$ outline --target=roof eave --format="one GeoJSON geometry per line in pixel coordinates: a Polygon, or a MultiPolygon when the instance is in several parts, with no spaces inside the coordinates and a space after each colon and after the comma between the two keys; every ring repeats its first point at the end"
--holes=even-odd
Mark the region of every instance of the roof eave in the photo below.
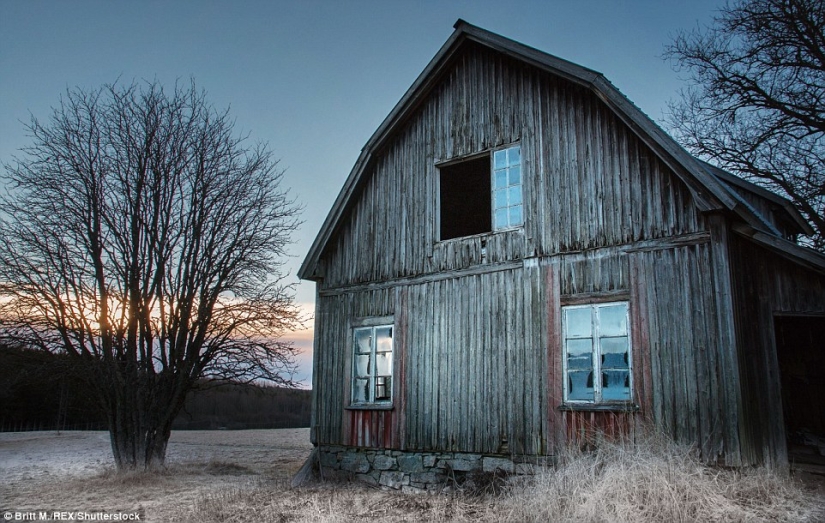
{"type": "Polygon", "coordinates": [[[746,238],[797,264],[805,267],[821,274],[825,274],[825,256],[815,250],[802,246],[780,237],[770,234],[764,232],[745,224],[737,224],[732,226],[733,231],[741,236],[746,238]]]}
{"type": "Polygon", "coordinates": [[[740,187],[772,202],[782,208],[792,223],[796,224],[799,233],[807,235],[813,235],[815,231],[788,199],[767,189],[745,179],[730,173],[714,165],[700,160],[701,164],[711,171],[713,175],[719,178],[724,182],[740,187]]]}

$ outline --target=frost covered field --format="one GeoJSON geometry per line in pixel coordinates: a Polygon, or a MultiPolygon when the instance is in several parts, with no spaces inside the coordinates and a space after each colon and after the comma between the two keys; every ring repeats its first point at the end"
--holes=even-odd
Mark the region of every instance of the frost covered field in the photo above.
{"type": "Polygon", "coordinates": [[[801,482],[760,469],[731,470],[703,466],[689,449],[656,437],[634,444],[601,442],[595,452],[566,451],[559,455],[559,466],[531,478],[517,478],[509,482],[492,472],[476,476],[440,495],[406,495],[349,483],[315,484],[298,489],[290,489],[290,481],[311,451],[308,428],[234,431],[180,431],[172,433],[167,456],[168,470],[157,473],[115,474],[106,432],[48,432],[0,433],[0,511],[142,511],[145,521],[161,522],[174,521],[207,523],[272,521],[301,523],[450,521],[459,522],[628,522],[695,521],[756,522],[825,522],[825,484],[821,476],[801,482]]]}
{"type": "Polygon", "coordinates": [[[216,493],[253,486],[263,481],[286,484],[300,467],[313,448],[309,440],[309,428],[235,431],[177,431],[172,433],[167,454],[168,473],[119,476],[113,473],[113,461],[107,432],[88,431],[0,433],[0,509],[17,511],[34,510],[65,511],[83,510],[124,511],[143,509],[149,521],[166,521],[183,517],[198,500],[216,493]]]}

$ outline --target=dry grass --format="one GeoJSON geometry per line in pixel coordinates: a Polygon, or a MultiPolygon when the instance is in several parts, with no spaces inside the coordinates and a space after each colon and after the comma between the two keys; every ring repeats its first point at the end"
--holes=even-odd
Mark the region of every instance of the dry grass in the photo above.
{"type": "Polygon", "coordinates": [[[636,444],[599,441],[595,450],[588,452],[568,449],[560,458],[560,464],[556,469],[544,471],[516,488],[512,488],[502,503],[508,513],[501,519],[509,521],[668,522],[721,521],[730,522],[785,521],[791,522],[820,521],[825,512],[825,500],[793,479],[763,468],[731,470],[704,466],[694,455],[690,448],[677,445],[664,438],[650,437],[636,444]]]}
{"type": "Polygon", "coordinates": [[[593,452],[569,450],[560,456],[559,465],[528,478],[511,478],[502,490],[499,477],[494,480],[496,494],[478,495],[490,489],[477,484],[468,491],[436,495],[407,495],[350,484],[323,484],[297,490],[288,489],[285,482],[266,483],[214,493],[201,498],[189,509],[180,511],[172,516],[176,521],[221,522],[257,521],[331,523],[358,521],[405,521],[600,522],[689,522],[700,521],[755,522],[764,521],[819,522],[825,514],[825,500],[790,478],[774,474],[765,469],[731,470],[707,467],[700,463],[688,448],[672,444],[666,440],[652,438],[635,445],[600,442],[593,452]]]}
{"type": "Polygon", "coordinates": [[[161,469],[150,471],[137,470],[117,471],[114,467],[107,468],[98,474],[83,480],[89,488],[135,488],[139,487],[173,483],[183,476],[201,476],[205,475],[220,476],[249,476],[254,475],[254,471],[247,467],[233,463],[213,460],[208,462],[176,464],[161,469]]]}
{"type": "Polygon", "coordinates": [[[460,495],[408,495],[374,489],[360,485],[343,483],[318,485],[300,489],[291,489],[285,483],[260,485],[246,489],[238,488],[202,497],[192,508],[172,515],[170,521],[201,522],[248,522],[343,523],[358,521],[383,522],[459,521],[492,521],[489,517],[494,511],[494,503],[460,495]]]}
{"type": "Polygon", "coordinates": [[[168,469],[156,472],[117,473],[112,469],[106,433],[45,434],[0,434],[0,503],[19,510],[52,507],[56,510],[96,509],[144,510],[147,521],[218,522],[414,522],[422,521],[489,522],[561,521],[594,522],[766,521],[825,522],[825,486],[817,492],[787,477],[779,477],[764,469],[730,470],[707,467],[694,458],[689,449],[655,437],[636,445],[595,442],[596,450],[585,453],[572,448],[559,457],[558,467],[542,471],[534,477],[506,477],[491,473],[470,475],[449,493],[434,495],[407,495],[375,489],[356,483],[327,483],[291,490],[289,481],[311,451],[308,430],[275,430],[267,431],[226,431],[173,433],[168,469]]]}
{"type": "Polygon", "coordinates": [[[76,432],[0,433],[0,504],[3,508],[24,511],[48,508],[55,510],[143,510],[148,522],[167,522],[170,514],[178,514],[188,510],[209,494],[234,490],[247,490],[261,485],[262,478],[269,482],[286,481],[298,470],[312,449],[308,429],[272,429],[236,431],[173,431],[167,458],[168,468],[159,471],[118,473],[114,469],[108,434],[104,432],[76,432]]]}

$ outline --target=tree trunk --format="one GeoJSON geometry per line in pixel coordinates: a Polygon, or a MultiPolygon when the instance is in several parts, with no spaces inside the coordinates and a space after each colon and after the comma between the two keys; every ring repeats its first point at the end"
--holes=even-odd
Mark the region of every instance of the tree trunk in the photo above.
{"type": "Polygon", "coordinates": [[[164,468],[167,447],[171,432],[172,423],[183,406],[183,401],[174,394],[164,393],[164,387],[139,385],[135,387],[125,386],[111,395],[112,399],[108,405],[110,410],[108,418],[111,445],[117,470],[155,470],[164,468]],[[139,391],[152,390],[152,401],[148,401],[139,391]]]}
{"type": "Polygon", "coordinates": [[[122,471],[129,470],[153,470],[162,469],[165,465],[165,460],[168,441],[171,434],[171,424],[167,427],[135,426],[131,424],[122,424],[118,426],[109,428],[111,445],[117,469],[122,471]]]}

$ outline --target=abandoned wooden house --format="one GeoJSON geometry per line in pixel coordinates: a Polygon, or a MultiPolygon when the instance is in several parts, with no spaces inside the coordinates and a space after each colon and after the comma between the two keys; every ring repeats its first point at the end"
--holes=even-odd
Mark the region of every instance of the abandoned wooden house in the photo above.
{"type": "Polygon", "coordinates": [[[325,472],[342,471],[389,487],[427,488],[449,472],[498,468],[519,472],[526,462],[547,460],[565,442],[599,431],[632,435],[652,425],[680,441],[695,444],[705,460],[736,466],[763,463],[785,466],[788,436],[803,428],[825,435],[825,331],[825,258],[794,240],[812,230],[787,200],[693,158],[600,74],[458,20],[453,33],[366,144],[298,273],[316,284],[312,436],[325,472]]]}

